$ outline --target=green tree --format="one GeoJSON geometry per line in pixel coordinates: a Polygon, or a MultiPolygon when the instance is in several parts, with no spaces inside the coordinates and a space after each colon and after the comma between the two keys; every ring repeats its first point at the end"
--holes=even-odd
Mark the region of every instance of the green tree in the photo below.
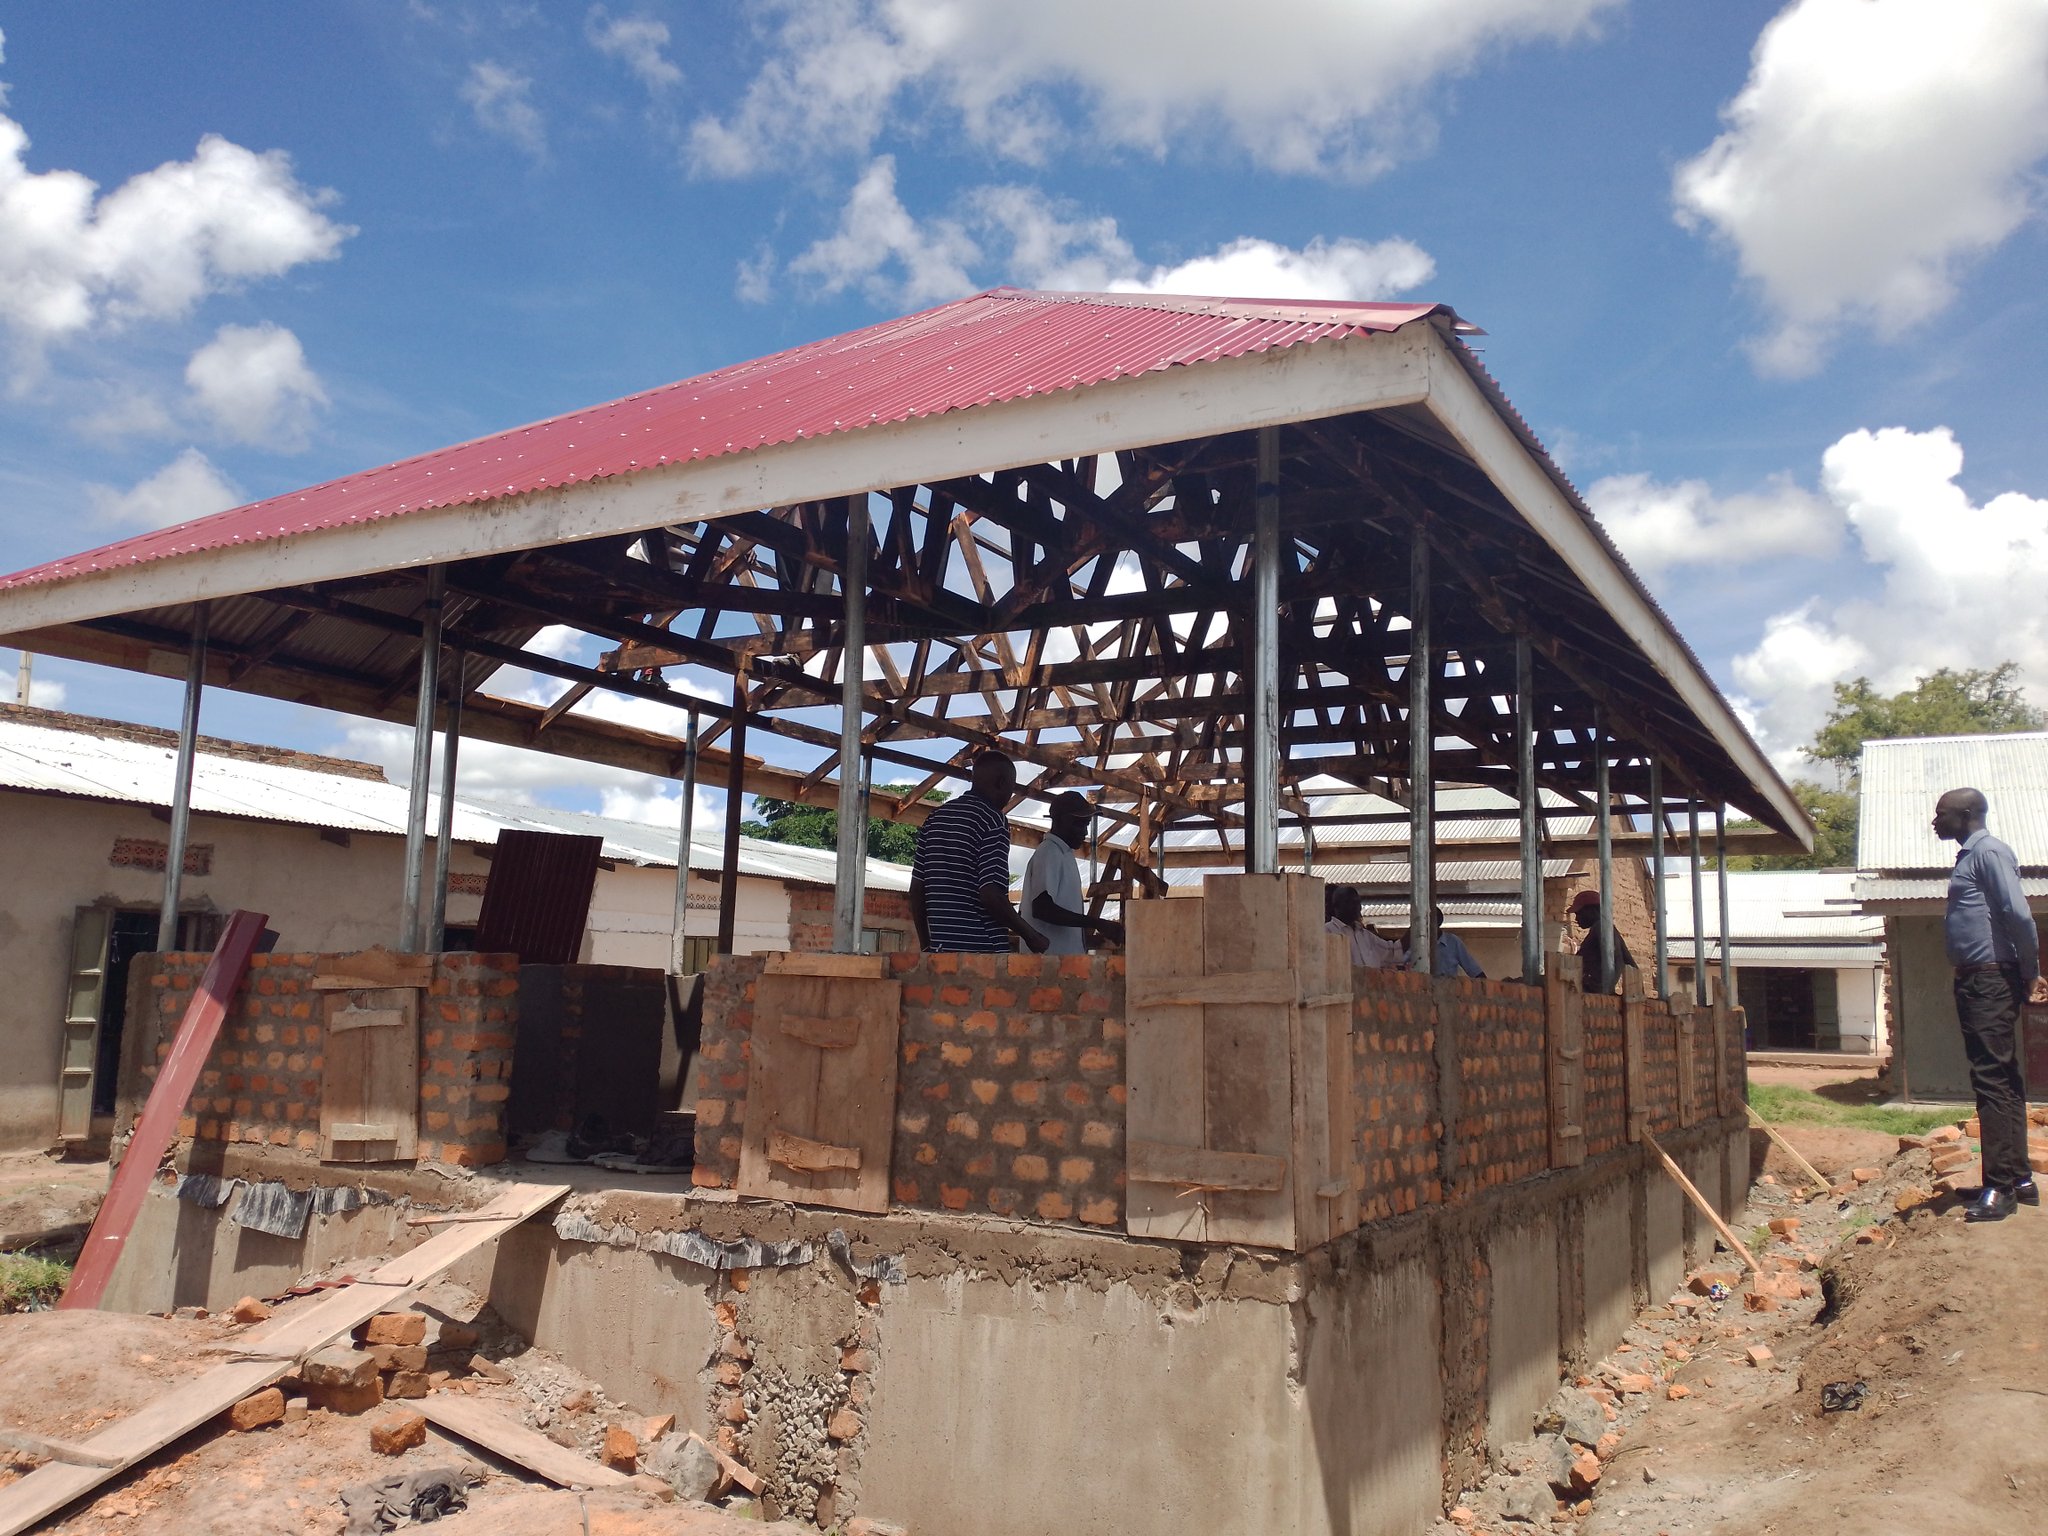
{"type": "MultiPolygon", "coordinates": [[[[755,800],[760,819],[744,822],[741,829],[749,836],[796,846],[833,850],[838,846],[836,810],[761,796],[755,800]]],[[[913,862],[917,831],[911,825],[870,817],[867,835],[868,856],[905,865],[913,862]]],[[[884,792],[900,795],[909,792],[910,785],[882,786],[884,792]]],[[[935,791],[926,795],[927,801],[943,801],[947,796],[935,791]]]]}
{"type": "Polygon", "coordinates": [[[2048,714],[2026,703],[2018,678],[2018,664],[2008,661],[1988,669],[1941,669],[1917,679],[1912,687],[1892,695],[1879,694],[1866,677],[1834,685],[1835,705],[1803,753],[1809,760],[1833,767],[1837,787],[1830,788],[1806,779],[1794,780],[1793,790],[1816,824],[1816,842],[1812,854],[1731,857],[1730,869],[1810,869],[1853,866],[1856,852],[1860,754],[1866,740],[2014,732],[2048,728],[2048,714]]]}

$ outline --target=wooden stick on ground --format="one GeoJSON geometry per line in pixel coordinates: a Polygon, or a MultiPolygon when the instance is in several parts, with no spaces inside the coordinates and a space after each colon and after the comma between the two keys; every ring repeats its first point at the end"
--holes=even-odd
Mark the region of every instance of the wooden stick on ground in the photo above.
{"type": "Polygon", "coordinates": [[[1833,1185],[1772,1126],[1761,1117],[1753,1106],[1746,1106],[1749,1118],[1756,1127],[1764,1130],[1770,1140],[1786,1154],[1814,1183],[1816,1187],[1813,1195],[1807,1198],[1815,1198],[1830,1191],[1833,1185]]]}
{"type": "Polygon", "coordinates": [[[1760,1266],[1749,1250],[1734,1233],[1677,1164],[1661,1147],[1646,1127],[1642,1133],[1642,1141],[1650,1147],[1668,1172],[1700,1211],[1704,1214],[1733,1252],[1739,1256],[1752,1274],[1761,1274],[1760,1266]]]}

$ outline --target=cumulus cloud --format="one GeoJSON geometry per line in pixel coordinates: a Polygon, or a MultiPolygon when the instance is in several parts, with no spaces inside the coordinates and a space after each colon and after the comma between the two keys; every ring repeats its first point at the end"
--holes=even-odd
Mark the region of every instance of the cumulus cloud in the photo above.
{"type": "Polygon", "coordinates": [[[689,141],[693,164],[706,175],[745,176],[819,153],[867,153],[887,123],[927,106],[957,122],[971,143],[1032,164],[1070,137],[1161,156],[1173,147],[1206,138],[1227,141],[1260,163],[1284,171],[1370,176],[1431,141],[1430,90],[1503,48],[1540,41],[1562,43],[1586,34],[1623,0],[1376,0],[1275,0],[1253,7],[1236,0],[1034,0],[777,0],[765,6],[767,56],[733,112],[698,120],[689,141]],[[1064,123],[1047,103],[1064,95],[1079,100],[1086,125],[1064,123]]]}
{"type": "Polygon", "coordinates": [[[546,124],[542,113],[532,100],[532,78],[492,61],[473,62],[468,76],[459,90],[460,97],[471,109],[477,123],[488,132],[508,140],[536,160],[545,156],[547,149],[546,124]]]}
{"type": "Polygon", "coordinates": [[[237,443],[298,452],[306,446],[314,412],[328,400],[319,380],[307,364],[299,339],[288,329],[269,323],[253,326],[226,325],[188,361],[185,377],[197,407],[225,437],[237,443]]]}
{"type": "Polygon", "coordinates": [[[621,63],[650,93],[658,96],[682,82],[682,70],[665,54],[671,35],[667,24],[650,17],[612,17],[603,5],[593,6],[586,19],[585,34],[589,44],[600,53],[621,63]]]}
{"type": "Polygon", "coordinates": [[[155,528],[167,527],[242,504],[244,494],[196,448],[187,448],[160,470],[125,491],[103,484],[90,484],[85,488],[97,515],[106,521],[155,528]]]}
{"type": "MultiPolygon", "coordinates": [[[[790,262],[788,271],[825,296],[856,286],[877,304],[914,306],[947,300],[978,289],[977,269],[1032,288],[1074,291],[1175,292],[1251,298],[1373,299],[1411,290],[1434,275],[1433,259],[1408,240],[1314,239],[1299,249],[1245,236],[1207,254],[1174,264],[1144,263],[1112,217],[1087,214],[1034,188],[1009,185],[971,188],[950,212],[918,219],[897,194],[894,157],[882,155],[868,166],[842,209],[837,229],[790,262]]],[[[766,275],[757,265],[742,272],[742,288],[765,295],[766,275]]]]}
{"type": "Polygon", "coordinates": [[[2048,150],[2048,7],[2035,0],[1981,0],[1960,7],[1915,0],[1796,0],[1764,28],[1746,85],[1723,112],[1727,131],[1675,173],[1674,194],[1679,220],[1725,239],[1773,316],[1772,328],[1751,345],[1760,372],[1797,376],[1819,368],[1831,339],[1845,326],[1863,326],[1887,338],[1940,312],[1954,299],[1960,269],[2010,236],[2033,213],[2033,168],[2048,150]]]}
{"type": "Polygon", "coordinates": [[[202,139],[192,160],[165,162],[100,197],[96,183],[74,170],[31,171],[27,166],[28,136],[19,123],[0,115],[0,324],[30,361],[47,345],[79,334],[96,324],[183,317],[208,295],[252,280],[279,276],[304,263],[332,259],[353,230],[325,214],[337,194],[301,185],[283,152],[255,153],[214,134],[202,139]]]}
{"type": "Polygon", "coordinates": [[[1642,473],[1606,477],[1590,486],[1585,496],[1595,516],[1646,580],[1681,566],[1732,566],[1770,558],[1829,556],[1840,546],[1844,515],[1836,504],[1798,485],[1789,475],[1776,477],[1756,491],[1718,498],[1704,480],[1661,483],[1642,473]]]}
{"type": "Polygon", "coordinates": [[[1767,744],[1783,750],[1807,741],[1825,713],[1834,680],[1867,674],[1880,689],[1894,691],[1941,667],[1982,668],[2014,660],[2038,698],[2048,694],[2048,610],[2040,596],[2048,587],[2048,500],[2010,491],[1978,504],[1957,482],[1963,463],[1962,447],[1945,426],[1922,433],[1895,427],[1851,432],[1832,445],[1823,457],[1821,492],[1841,512],[1877,582],[1876,595],[1812,600],[1770,619],[1759,644],[1735,662],[1735,677],[1755,711],[1767,744]]]}

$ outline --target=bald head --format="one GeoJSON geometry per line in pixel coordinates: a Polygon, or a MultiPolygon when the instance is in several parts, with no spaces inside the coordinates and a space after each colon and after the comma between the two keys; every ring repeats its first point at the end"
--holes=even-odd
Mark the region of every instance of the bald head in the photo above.
{"type": "Polygon", "coordinates": [[[1016,788],[1016,771],[1013,761],[1001,752],[990,749],[978,753],[971,763],[971,791],[1003,810],[1007,810],[1016,788]]]}
{"type": "Polygon", "coordinates": [[[1985,827],[1988,804],[1985,796],[1977,789],[1965,787],[1944,792],[1938,799],[1932,825],[1935,833],[1940,839],[1961,842],[1985,827]]]}

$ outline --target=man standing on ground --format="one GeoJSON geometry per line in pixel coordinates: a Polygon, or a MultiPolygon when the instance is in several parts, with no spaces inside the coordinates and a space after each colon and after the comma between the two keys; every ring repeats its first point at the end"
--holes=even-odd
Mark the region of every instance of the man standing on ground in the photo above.
{"type": "Polygon", "coordinates": [[[1121,923],[1087,916],[1075,850],[1086,841],[1092,811],[1087,799],[1077,792],[1065,792],[1054,798],[1050,807],[1051,830],[1032,855],[1024,874],[1019,906],[1025,922],[1046,937],[1048,954],[1077,955],[1085,952],[1091,939],[1119,945],[1124,939],[1121,923]]]}
{"type": "Polygon", "coordinates": [[[1362,921],[1362,900],[1356,887],[1339,885],[1328,888],[1326,899],[1330,915],[1326,923],[1326,932],[1346,937],[1349,941],[1352,966],[1371,969],[1397,968],[1401,962],[1402,946],[1372,930],[1362,921]]]}
{"type": "Polygon", "coordinates": [[[1938,838],[1958,842],[1959,850],[1947,893],[1945,939],[1960,1027],[1969,1062],[1980,1124],[1984,1185],[1965,1214],[1971,1222],[2001,1220],[2013,1213],[2018,1203],[2039,1204],[2028,1157],[2025,1084],[2016,1031],[2022,1001],[2048,1002],[2048,983],[2040,974],[2037,924],[2028,908],[2013,850],[1986,830],[1987,801],[1980,791],[1961,787],[1944,793],[1937,802],[1932,827],[1938,838]]]}
{"type": "Polygon", "coordinates": [[[1598,930],[1602,898],[1597,890],[1587,889],[1577,893],[1570,904],[1570,915],[1577,926],[1588,934],[1577,951],[1581,964],[1581,992],[1588,994],[1598,994],[1616,989],[1623,971],[1636,964],[1620,932],[1614,930],[1613,943],[1616,982],[1603,987],[1601,942],[1598,930]]]}
{"type": "Polygon", "coordinates": [[[1024,922],[1008,900],[1010,843],[1007,810],[1017,784],[1014,764],[1003,753],[984,749],[972,761],[970,790],[931,811],[919,831],[908,898],[922,949],[928,952],[1009,952],[1013,934],[1038,954],[1047,950],[1046,936],[1024,922]]]}

